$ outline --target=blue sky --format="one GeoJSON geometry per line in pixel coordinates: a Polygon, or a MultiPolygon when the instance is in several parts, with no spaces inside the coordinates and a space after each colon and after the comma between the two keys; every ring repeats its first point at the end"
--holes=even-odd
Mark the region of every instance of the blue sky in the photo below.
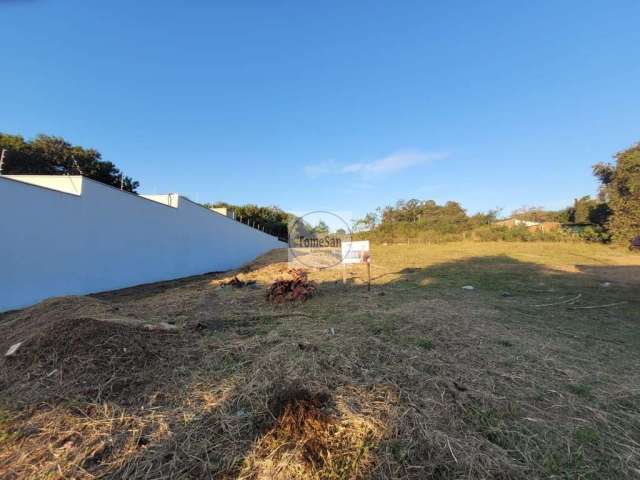
{"type": "Polygon", "coordinates": [[[596,192],[591,165],[640,140],[640,4],[637,0],[595,1],[352,1],[227,1],[174,1],[0,0],[0,130],[29,137],[39,133],[58,134],[77,144],[96,148],[141,183],[141,193],[180,192],[198,201],[223,200],[234,203],[275,204],[291,211],[329,210],[356,217],[401,198],[457,200],[471,213],[501,206],[507,212],[526,204],[562,208],[576,197],[596,192]]]}

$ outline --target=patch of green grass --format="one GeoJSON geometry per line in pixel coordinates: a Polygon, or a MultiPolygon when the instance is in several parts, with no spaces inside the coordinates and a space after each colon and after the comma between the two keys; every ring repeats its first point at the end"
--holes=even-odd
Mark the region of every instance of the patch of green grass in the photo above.
{"type": "Polygon", "coordinates": [[[366,320],[367,328],[370,333],[377,336],[382,335],[389,336],[393,334],[395,321],[392,317],[385,317],[371,318],[371,317],[366,320]]]}
{"type": "Polygon", "coordinates": [[[567,480],[579,479],[582,480],[597,480],[607,478],[620,478],[620,472],[610,460],[604,457],[599,457],[595,458],[585,454],[584,449],[567,449],[565,446],[553,449],[548,449],[541,462],[541,466],[545,476],[567,480]]]}
{"type": "Polygon", "coordinates": [[[540,386],[537,386],[532,394],[530,398],[537,401],[544,401],[547,397],[547,393],[546,389],[540,386]]]}
{"type": "Polygon", "coordinates": [[[577,442],[582,445],[586,445],[593,444],[598,442],[600,438],[600,433],[596,430],[590,427],[580,427],[576,429],[574,434],[577,442]]]}
{"type": "Polygon", "coordinates": [[[518,440],[515,430],[509,426],[508,422],[512,421],[515,416],[514,405],[508,404],[502,408],[480,405],[470,405],[466,411],[466,419],[474,426],[476,430],[492,443],[508,450],[515,450],[518,440]]]}
{"type": "Polygon", "coordinates": [[[429,338],[425,337],[421,337],[423,338],[419,338],[416,342],[416,345],[420,348],[424,349],[425,350],[430,350],[434,348],[434,346],[433,341],[429,338]]]}
{"type": "Polygon", "coordinates": [[[596,450],[587,454],[584,447],[595,447],[601,440],[601,433],[590,426],[582,426],[572,432],[576,445],[572,448],[567,448],[572,442],[571,433],[553,429],[552,425],[528,424],[519,421],[519,407],[512,403],[493,405],[470,404],[465,410],[465,419],[479,433],[490,442],[500,447],[516,460],[533,468],[538,474],[526,478],[556,478],[565,480],[582,479],[619,478],[619,466],[605,455],[598,455],[596,450]]]}
{"type": "Polygon", "coordinates": [[[567,388],[572,393],[580,397],[585,398],[592,398],[592,386],[585,384],[569,384],[567,388]]]}
{"type": "Polygon", "coordinates": [[[400,462],[404,461],[408,454],[407,449],[405,444],[402,440],[394,439],[389,441],[389,448],[391,453],[396,460],[400,462]]]}

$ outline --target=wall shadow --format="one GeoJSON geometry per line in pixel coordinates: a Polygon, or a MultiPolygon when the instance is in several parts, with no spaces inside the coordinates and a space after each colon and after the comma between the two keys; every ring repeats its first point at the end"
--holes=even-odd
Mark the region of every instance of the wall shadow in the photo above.
{"type": "Polygon", "coordinates": [[[186,288],[203,286],[211,282],[225,277],[234,272],[244,273],[248,273],[280,263],[287,261],[287,249],[275,249],[235,269],[224,271],[218,271],[171,280],[156,282],[104,292],[96,293],[88,296],[98,299],[106,301],[122,302],[132,300],[141,300],[161,294],[174,289],[186,288]]]}

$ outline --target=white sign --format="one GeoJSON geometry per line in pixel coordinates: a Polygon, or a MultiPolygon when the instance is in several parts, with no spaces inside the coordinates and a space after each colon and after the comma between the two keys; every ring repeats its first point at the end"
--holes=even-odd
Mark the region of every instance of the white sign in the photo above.
{"type": "Polygon", "coordinates": [[[370,248],[369,241],[355,241],[351,242],[342,242],[341,244],[342,264],[350,264],[363,263],[367,262],[370,257],[370,248]]]}

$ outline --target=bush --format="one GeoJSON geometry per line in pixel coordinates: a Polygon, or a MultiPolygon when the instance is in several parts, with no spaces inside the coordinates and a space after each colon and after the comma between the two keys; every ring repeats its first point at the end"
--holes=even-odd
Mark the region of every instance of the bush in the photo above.
{"type": "Polygon", "coordinates": [[[473,231],[473,238],[482,241],[521,241],[525,242],[536,241],[551,241],[555,242],[562,241],[569,241],[576,240],[576,236],[562,229],[558,229],[546,232],[538,231],[532,231],[524,226],[519,226],[511,228],[504,226],[488,226],[478,228],[473,231]]]}
{"type": "Polygon", "coordinates": [[[593,242],[606,243],[610,242],[611,238],[611,233],[601,226],[596,225],[592,226],[588,226],[577,233],[578,237],[582,240],[589,242],[593,242]]]}
{"type": "Polygon", "coordinates": [[[376,229],[368,231],[353,233],[353,240],[369,240],[375,243],[442,243],[460,241],[465,238],[465,233],[447,233],[434,230],[421,230],[417,227],[413,228],[404,225],[403,228],[398,228],[380,227],[376,229]]]}
{"type": "Polygon", "coordinates": [[[596,225],[586,227],[579,231],[573,232],[567,229],[560,228],[546,232],[531,230],[524,226],[518,226],[511,228],[506,226],[490,225],[483,226],[464,232],[451,233],[431,229],[427,230],[421,230],[419,225],[403,224],[399,223],[394,225],[383,225],[370,231],[358,232],[353,235],[353,240],[369,240],[374,243],[445,243],[466,240],[487,241],[528,242],[544,241],[553,242],[582,241],[606,243],[610,241],[611,235],[604,227],[596,225]]]}

